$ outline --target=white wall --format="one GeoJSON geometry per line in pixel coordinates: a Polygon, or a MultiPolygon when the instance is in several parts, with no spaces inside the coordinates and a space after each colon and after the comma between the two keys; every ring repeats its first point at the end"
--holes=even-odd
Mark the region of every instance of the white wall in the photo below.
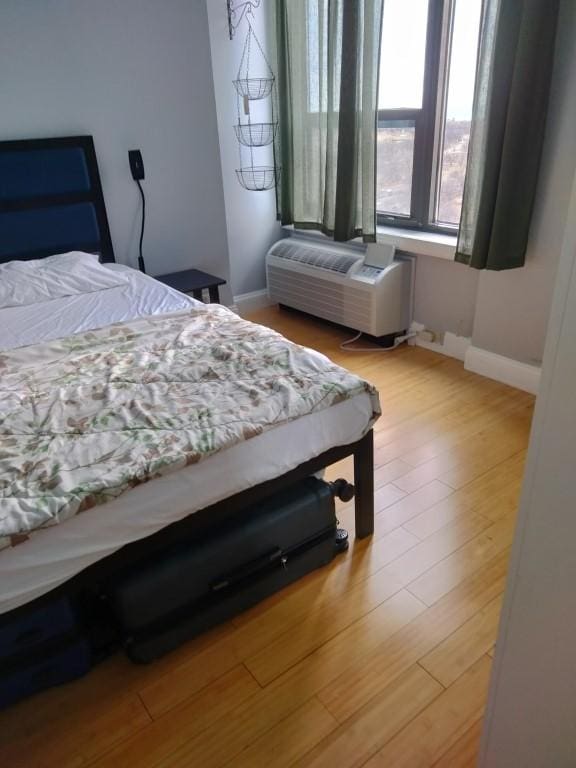
{"type": "MultiPolygon", "coordinates": [[[[220,143],[220,148],[232,286],[234,295],[265,289],[265,255],[270,245],[282,236],[282,229],[276,221],[275,191],[251,192],[244,189],[237,180],[235,171],[239,166],[239,149],[233,127],[237,120],[237,101],[233,81],[237,76],[248,25],[243,21],[234,39],[229,39],[225,0],[206,0],[208,12],[213,73],[220,143]]],[[[255,12],[252,22],[256,33],[266,52],[268,45],[266,10],[268,4],[264,2],[255,12]]],[[[251,102],[252,120],[267,119],[269,101],[263,102],[251,102]]],[[[271,150],[267,148],[254,151],[255,165],[272,165],[271,150]]],[[[253,49],[252,56],[256,69],[255,76],[266,76],[266,70],[259,55],[253,49]]],[[[243,164],[249,163],[249,150],[243,148],[243,164]]]]}
{"type": "Polygon", "coordinates": [[[576,422],[576,401],[574,394],[576,374],[576,178],[560,264],[544,360],[541,393],[538,398],[504,606],[498,638],[480,762],[482,768],[573,768],[576,764],[576,610],[574,591],[576,583],[576,485],[574,481],[576,422]]]}
{"type": "Polygon", "coordinates": [[[459,336],[471,337],[473,328],[477,291],[479,276],[478,272],[461,264],[428,256],[418,256],[416,262],[416,271],[414,309],[414,320],[439,334],[449,331],[459,336]]]}
{"type": "Polygon", "coordinates": [[[205,2],[181,0],[2,0],[0,7],[0,139],[89,134],[94,136],[117,261],[135,264],[139,222],[139,194],[129,172],[127,149],[141,148],[145,165],[148,222],[145,243],[145,260],[152,274],[198,266],[229,279],[226,228],[205,2]]]}

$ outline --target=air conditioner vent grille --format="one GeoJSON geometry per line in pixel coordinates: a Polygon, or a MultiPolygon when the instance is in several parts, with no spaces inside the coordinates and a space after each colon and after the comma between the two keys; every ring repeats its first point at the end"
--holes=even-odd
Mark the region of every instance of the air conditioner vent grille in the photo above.
{"type": "Polygon", "coordinates": [[[308,248],[300,244],[295,245],[288,242],[280,242],[274,249],[273,254],[280,258],[295,262],[301,263],[318,268],[342,274],[347,274],[351,268],[359,259],[359,257],[349,255],[325,252],[316,248],[308,248]]]}

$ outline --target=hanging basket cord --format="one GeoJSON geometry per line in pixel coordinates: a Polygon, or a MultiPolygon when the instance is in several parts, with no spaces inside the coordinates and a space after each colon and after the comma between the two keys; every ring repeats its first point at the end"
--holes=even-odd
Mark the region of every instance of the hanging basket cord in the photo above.
{"type": "Polygon", "coordinates": [[[269,75],[273,79],[275,79],[274,72],[262,46],[249,20],[247,20],[248,26],[248,31],[245,42],[237,76],[238,80],[244,79],[242,77],[243,68],[245,63],[246,80],[250,79],[251,38],[253,38],[267,67],[269,75]]]}
{"type": "Polygon", "coordinates": [[[238,80],[242,79],[242,71],[245,60],[246,62],[246,79],[248,78],[250,55],[250,36],[251,26],[252,25],[248,24],[249,30],[244,43],[243,51],[237,75],[238,80]]]}
{"type": "Polygon", "coordinates": [[[268,71],[272,79],[274,79],[274,72],[260,42],[249,21],[248,20],[249,31],[252,35],[257,46],[268,69],[268,71]]]}

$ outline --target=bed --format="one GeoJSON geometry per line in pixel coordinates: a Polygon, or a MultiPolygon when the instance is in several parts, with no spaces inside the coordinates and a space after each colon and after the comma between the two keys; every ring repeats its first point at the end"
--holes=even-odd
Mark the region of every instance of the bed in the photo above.
{"type": "MultiPolygon", "coordinates": [[[[376,396],[367,389],[331,405],[275,425],[240,442],[226,444],[200,461],[162,473],[81,514],[73,515],[58,524],[41,525],[22,536],[10,536],[10,545],[0,550],[0,614],[11,615],[27,604],[112,574],[115,569],[159,551],[184,536],[194,535],[237,516],[249,505],[349,455],[354,455],[356,537],[369,536],[373,530],[373,455],[371,426],[377,414],[376,396]]],[[[115,263],[92,137],[0,142],[0,263],[35,263],[55,254],[97,254],[102,265],[119,284],[79,293],[0,308],[0,360],[17,361],[68,338],[83,339],[109,328],[137,328],[173,318],[194,324],[209,311],[207,322],[233,327],[242,322],[225,308],[207,307],[139,272],[115,263]]],[[[0,486],[0,511],[13,502],[6,487],[0,486]]],[[[316,353],[305,352],[321,369],[325,359],[316,353]]],[[[0,438],[8,433],[5,422],[0,438]]]]}

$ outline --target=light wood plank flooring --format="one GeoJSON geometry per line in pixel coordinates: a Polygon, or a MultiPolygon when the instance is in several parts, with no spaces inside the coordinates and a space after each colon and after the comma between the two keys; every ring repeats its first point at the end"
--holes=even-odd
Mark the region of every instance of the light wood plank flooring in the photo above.
{"type": "MultiPolygon", "coordinates": [[[[474,766],[477,750],[533,405],[531,396],[464,371],[461,363],[418,348],[403,347],[393,352],[353,354],[338,349],[347,333],[295,314],[266,309],[251,318],[275,328],[296,341],[323,351],[336,361],[377,384],[384,409],[375,431],[376,533],[371,541],[353,542],[353,514],[350,506],[340,505],[339,518],[352,534],[350,552],[226,625],[194,641],[153,665],[138,668],[117,654],[82,680],[37,696],[0,715],[0,764],[14,768],[177,768],[315,766],[389,768],[474,766]]],[[[349,460],[330,469],[329,476],[352,475],[349,460]]]]}

